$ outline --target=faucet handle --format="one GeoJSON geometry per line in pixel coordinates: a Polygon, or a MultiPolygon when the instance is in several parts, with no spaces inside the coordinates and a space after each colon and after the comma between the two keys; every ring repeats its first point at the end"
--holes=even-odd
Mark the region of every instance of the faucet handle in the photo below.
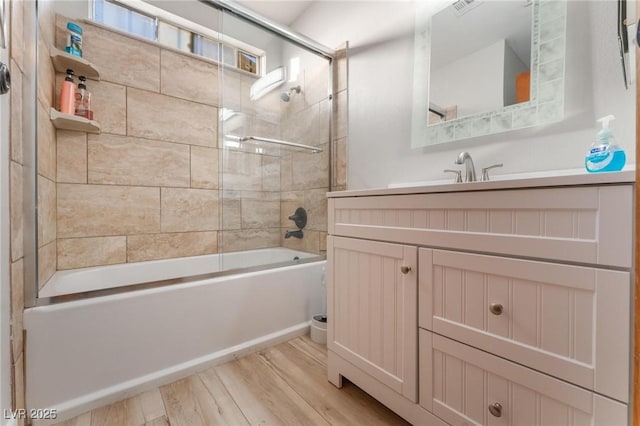
{"type": "Polygon", "coordinates": [[[454,173],[456,174],[455,183],[462,183],[462,179],[461,175],[462,171],[461,170],[445,169],[444,172],[454,173]]]}
{"type": "Polygon", "coordinates": [[[503,167],[503,163],[498,163],[500,164],[496,164],[483,168],[482,169],[482,176],[481,180],[484,181],[489,181],[489,175],[488,171],[491,169],[501,167],[503,167]]]}

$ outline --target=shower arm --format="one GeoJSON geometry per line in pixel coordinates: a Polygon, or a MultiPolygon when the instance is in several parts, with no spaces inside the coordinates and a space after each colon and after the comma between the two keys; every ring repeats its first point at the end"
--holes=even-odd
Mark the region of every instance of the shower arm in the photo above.
{"type": "Polygon", "coordinates": [[[314,153],[319,153],[323,151],[321,148],[302,144],[291,142],[274,139],[266,138],[255,136],[247,136],[243,137],[232,135],[225,135],[226,138],[234,140],[239,142],[250,141],[255,141],[269,143],[308,150],[314,153]]]}

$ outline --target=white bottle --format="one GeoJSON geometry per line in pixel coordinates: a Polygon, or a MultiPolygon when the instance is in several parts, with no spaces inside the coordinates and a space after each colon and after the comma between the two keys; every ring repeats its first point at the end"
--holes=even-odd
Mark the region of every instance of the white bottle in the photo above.
{"type": "Polygon", "coordinates": [[[625,151],[615,144],[612,131],[609,128],[609,122],[616,118],[612,115],[607,116],[596,120],[602,123],[602,128],[598,133],[595,141],[587,153],[585,160],[585,166],[587,171],[591,173],[600,172],[605,172],[620,171],[624,167],[626,160],[625,151]]]}

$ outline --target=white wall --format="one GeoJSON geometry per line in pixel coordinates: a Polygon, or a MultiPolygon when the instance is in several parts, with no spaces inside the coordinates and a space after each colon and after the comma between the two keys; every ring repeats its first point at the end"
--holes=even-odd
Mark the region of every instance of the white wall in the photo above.
{"type": "Polygon", "coordinates": [[[597,130],[595,119],[610,113],[617,115],[614,130],[619,144],[626,150],[628,161],[635,161],[635,88],[625,91],[622,81],[616,36],[616,2],[606,1],[569,1],[565,94],[565,121],[556,124],[466,140],[419,149],[410,149],[413,66],[413,35],[415,3],[398,1],[317,1],[293,24],[293,28],[328,46],[338,46],[346,40],[350,41],[349,84],[349,123],[348,184],[350,189],[381,187],[391,183],[445,178],[442,169],[451,167],[458,153],[464,149],[471,153],[478,168],[498,162],[504,163],[504,167],[494,173],[511,173],[583,167],[584,155],[594,138],[597,130]]]}
{"type": "Polygon", "coordinates": [[[507,42],[505,43],[504,56],[504,70],[503,85],[504,101],[503,105],[511,105],[516,103],[516,76],[519,74],[528,70],[528,68],[516,54],[507,42]]]}
{"type": "Polygon", "coordinates": [[[504,107],[505,50],[506,44],[504,38],[471,54],[456,60],[432,71],[430,78],[430,101],[443,108],[457,106],[457,117],[463,117],[479,113],[488,112],[504,107]]]}

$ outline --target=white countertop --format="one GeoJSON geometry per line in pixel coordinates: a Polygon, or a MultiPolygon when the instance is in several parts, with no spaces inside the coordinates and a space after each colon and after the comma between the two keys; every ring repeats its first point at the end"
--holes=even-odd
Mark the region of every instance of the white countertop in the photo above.
{"type": "Polygon", "coordinates": [[[526,188],[556,187],[565,186],[635,183],[635,168],[631,166],[619,172],[589,173],[582,169],[573,169],[515,174],[496,175],[491,177],[492,181],[464,183],[453,183],[451,179],[391,184],[386,188],[379,188],[360,190],[352,190],[332,192],[327,193],[328,198],[366,196],[395,195],[409,194],[455,192],[496,190],[526,188]]]}

